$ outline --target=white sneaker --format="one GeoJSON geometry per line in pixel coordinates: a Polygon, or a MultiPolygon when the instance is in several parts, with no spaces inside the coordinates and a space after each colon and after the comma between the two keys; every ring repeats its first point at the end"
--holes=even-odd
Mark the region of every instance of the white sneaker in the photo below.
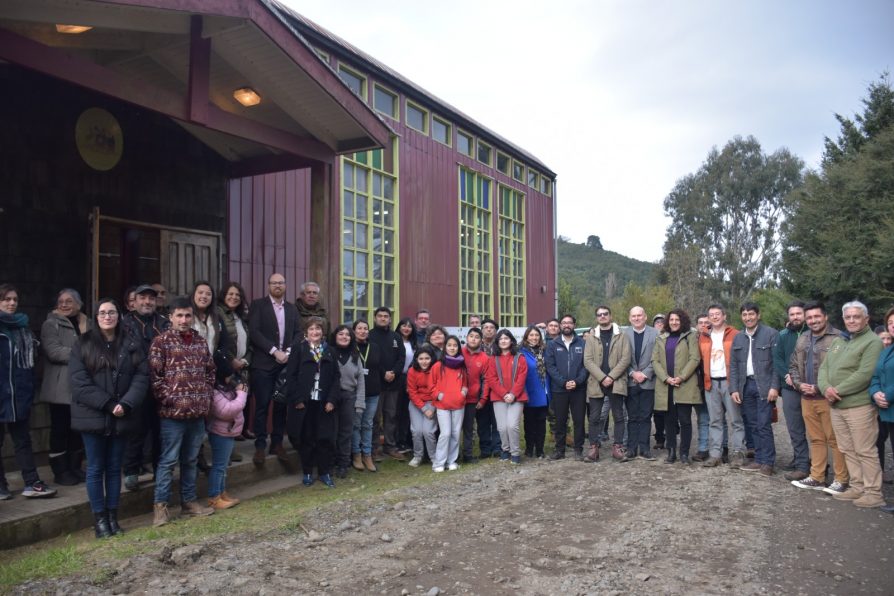
{"type": "Polygon", "coordinates": [[[459,469],[459,465],[456,463],[452,463],[448,465],[448,470],[453,471],[455,471],[459,469]]]}
{"type": "Polygon", "coordinates": [[[422,460],[422,458],[418,457],[414,457],[409,461],[408,465],[412,467],[417,467],[421,464],[422,460]]]}
{"type": "Polygon", "coordinates": [[[442,466],[437,466],[432,468],[434,473],[441,473],[445,471],[445,468],[442,466]]]}

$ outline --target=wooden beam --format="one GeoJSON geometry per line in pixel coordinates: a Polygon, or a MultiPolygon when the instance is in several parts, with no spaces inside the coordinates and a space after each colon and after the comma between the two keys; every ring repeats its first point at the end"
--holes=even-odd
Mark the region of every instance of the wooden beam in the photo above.
{"type": "Polygon", "coordinates": [[[203,20],[202,15],[193,15],[191,19],[190,38],[190,54],[188,84],[188,97],[190,121],[201,124],[207,124],[208,118],[210,79],[210,65],[211,39],[202,38],[203,20]]]}
{"type": "Polygon", "coordinates": [[[229,178],[240,178],[278,172],[308,168],[318,166],[320,162],[300,157],[284,154],[280,154],[246,159],[231,165],[228,171],[229,178]]]}
{"type": "Polygon", "coordinates": [[[334,152],[326,145],[314,139],[306,138],[226,112],[205,102],[207,108],[206,123],[192,119],[189,102],[181,96],[134,79],[127,78],[114,71],[98,65],[86,59],[38,43],[0,28],[0,58],[7,61],[68,82],[162,114],[186,122],[195,124],[320,162],[328,162],[334,159],[334,152]]]}

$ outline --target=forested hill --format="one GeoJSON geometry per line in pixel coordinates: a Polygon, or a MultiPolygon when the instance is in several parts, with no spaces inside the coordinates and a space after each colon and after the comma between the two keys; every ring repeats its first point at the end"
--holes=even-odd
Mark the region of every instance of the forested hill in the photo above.
{"type": "MultiPolygon", "coordinates": [[[[558,242],[558,275],[561,285],[563,281],[570,284],[575,300],[584,300],[591,305],[608,302],[613,298],[620,296],[628,282],[633,281],[644,287],[655,283],[654,272],[656,265],[624,256],[620,254],[590,245],[567,242],[560,238],[558,242]],[[607,289],[607,283],[614,286],[607,289]]],[[[602,246],[596,237],[596,246],[602,246]]]]}

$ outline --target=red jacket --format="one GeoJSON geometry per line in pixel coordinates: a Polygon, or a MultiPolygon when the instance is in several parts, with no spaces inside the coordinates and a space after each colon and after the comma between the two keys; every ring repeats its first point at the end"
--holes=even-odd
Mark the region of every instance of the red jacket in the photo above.
{"type": "Polygon", "coordinates": [[[158,414],[160,418],[179,419],[203,418],[209,413],[216,369],[206,341],[192,330],[182,333],[170,328],[154,339],[150,347],[149,358],[150,377],[154,396],[158,403],[158,414]]]}
{"type": "Polygon", "coordinates": [[[432,396],[434,400],[433,404],[437,409],[448,410],[458,410],[464,408],[466,400],[463,390],[468,391],[469,377],[465,365],[458,368],[451,368],[438,361],[432,367],[431,377],[433,381],[432,396]]]}
{"type": "Polygon", "coordinates": [[[427,406],[431,406],[432,396],[432,367],[425,371],[420,371],[411,366],[407,373],[407,391],[410,399],[415,406],[421,410],[427,406]]]}
{"type": "Polygon", "coordinates": [[[490,391],[490,398],[491,402],[503,401],[504,396],[510,392],[516,397],[515,401],[522,402],[527,401],[527,396],[525,392],[525,385],[527,373],[527,363],[525,357],[519,354],[515,377],[512,379],[512,369],[515,356],[508,354],[493,357],[486,373],[487,385],[490,391]],[[503,382],[501,385],[496,369],[498,365],[502,373],[503,382]]]}
{"type": "Polygon", "coordinates": [[[466,399],[466,404],[476,404],[480,401],[485,402],[489,401],[489,391],[486,381],[486,376],[491,358],[482,350],[472,353],[465,345],[462,349],[468,375],[468,392],[466,399]]]}
{"type": "MultiPolygon", "coordinates": [[[[707,392],[711,387],[711,360],[712,340],[710,336],[705,336],[699,333],[699,348],[701,353],[704,376],[704,387],[707,392]]],[[[728,325],[724,328],[723,344],[725,355],[726,373],[726,377],[729,378],[731,348],[734,338],[738,332],[736,329],[728,325]]]]}

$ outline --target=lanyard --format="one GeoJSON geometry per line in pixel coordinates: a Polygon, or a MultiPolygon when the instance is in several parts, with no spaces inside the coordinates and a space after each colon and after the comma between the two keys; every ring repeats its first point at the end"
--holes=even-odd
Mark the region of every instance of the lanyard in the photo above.
{"type": "Polygon", "coordinates": [[[366,368],[366,363],[370,347],[368,343],[366,345],[366,351],[364,352],[360,352],[359,346],[358,349],[358,353],[361,359],[364,368],[366,368]]]}

